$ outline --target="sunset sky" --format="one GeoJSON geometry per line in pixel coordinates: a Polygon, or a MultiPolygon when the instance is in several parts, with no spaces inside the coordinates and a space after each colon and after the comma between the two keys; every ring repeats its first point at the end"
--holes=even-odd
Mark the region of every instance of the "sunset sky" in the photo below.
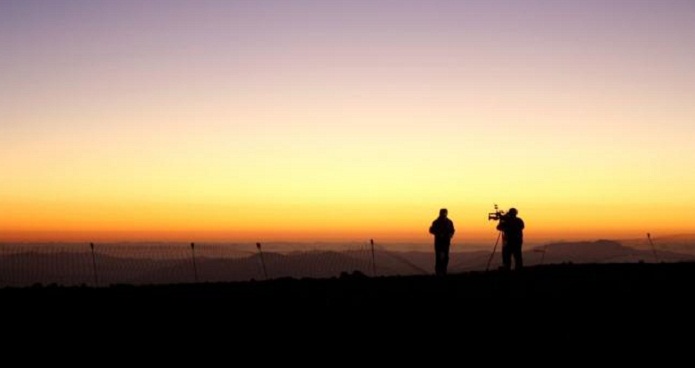
{"type": "Polygon", "coordinates": [[[695,232],[695,38],[695,3],[691,0],[472,1],[346,0],[286,1],[0,0],[0,241],[125,240],[159,239],[239,241],[290,240],[360,241],[371,238],[387,241],[431,242],[427,229],[441,207],[446,207],[458,230],[455,245],[497,237],[493,224],[486,219],[495,202],[503,208],[516,207],[527,225],[526,240],[618,238],[695,232]]]}

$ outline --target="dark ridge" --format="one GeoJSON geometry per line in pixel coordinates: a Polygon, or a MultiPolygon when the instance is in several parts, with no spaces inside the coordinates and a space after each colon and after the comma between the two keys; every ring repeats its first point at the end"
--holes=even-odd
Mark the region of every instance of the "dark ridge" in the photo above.
{"type": "Polygon", "coordinates": [[[695,262],[673,263],[563,264],[528,267],[521,271],[506,272],[499,270],[488,272],[477,271],[438,277],[428,275],[371,277],[360,271],[344,272],[338,277],[326,278],[298,278],[284,277],[263,281],[203,283],[197,284],[192,283],[136,286],[120,284],[99,288],[84,286],[65,287],[54,284],[20,288],[10,287],[0,289],[0,297],[10,304],[30,301],[64,303],[87,301],[91,303],[118,301],[124,299],[136,301],[187,301],[232,303],[237,308],[259,308],[268,304],[322,308],[331,306],[364,305],[400,306],[407,301],[407,305],[461,305],[477,299],[564,298],[584,299],[648,298],[688,298],[695,294],[695,289],[691,284],[695,277],[695,262]]]}

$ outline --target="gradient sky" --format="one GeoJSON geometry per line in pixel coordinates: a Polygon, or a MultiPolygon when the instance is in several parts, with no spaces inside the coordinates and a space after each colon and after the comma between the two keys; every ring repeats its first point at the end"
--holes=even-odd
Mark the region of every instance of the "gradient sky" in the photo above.
{"type": "Polygon", "coordinates": [[[441,207],[447,207],[459,231],[455,244],[496,237],[494,226],[485,219],[493,204],[516,207],[527,224],[527,240],[620,237],[695,232],[695,164],[695,2],[690,0],[474,1],[300,1],[66,1],[0,0],[0,240],[180,239],[185,240],[359,240],[369,239],[431,241],[427,229],[441,207]]]}

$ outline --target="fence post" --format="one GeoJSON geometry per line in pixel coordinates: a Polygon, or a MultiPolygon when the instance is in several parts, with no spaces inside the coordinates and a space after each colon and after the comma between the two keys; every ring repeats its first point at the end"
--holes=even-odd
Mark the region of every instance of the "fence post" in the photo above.
{"type": "Polygon", "coordinates": [[[268,276],[266,267],[261,247],[261,243],[256,243],[256,244],[259,254],[261,262],[264,275],[266,280],[268,279],[268,276]]]}
{"type": "Polygon", "coordinates": [[[543,253],[541,258],[540,265],[542,265],[544,264],[544,260],[547,252],[548,244],[548,243],[544,246],[543,251],[543,253]]]}
{"type": "Polygon", "coordinates": [[[95,287],[99,286],[98,278],[98,274],[95,254],[94,243],[90,243],[90,246],[92,258],[94,279],[94,283],[95,287]]]}
{"type": "Polygon", "coordinates": [[[372,271],[373,277],[376,277],[376,268],[375,257],[374,240],[372,239],[370,239],[371,248],[372,264],[372,271]]]}
{"type": "Polygon", "coordinates": [[[659,261],[659,260],[656,249],[652,241],[651,234],[649,233],[647,233],[647,237],[653,251],[655,262],[658,263],[659,261]]]}
{"type": "Polygon", "coordinates": [[[195,245],[196,244],[192,243],[190,245],[192,252],[192,257],[194,273],[194,277],[195,283],[198,283],[198,273],[196,261],[195,252],[195,245]]]}

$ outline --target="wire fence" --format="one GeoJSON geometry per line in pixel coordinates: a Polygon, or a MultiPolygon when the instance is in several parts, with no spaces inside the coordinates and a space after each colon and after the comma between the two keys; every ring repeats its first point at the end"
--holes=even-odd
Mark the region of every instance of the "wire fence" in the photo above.
{"type": "MultiPolygon", "coordinates": [[[[104,286],[116,284],[157,284],[242,281],[289,277],[312,277],[317,278],[338,276],[343,272],[371,274],[374,261],[367,247],[362,245],[330,246],[313,245],[309,246],[267,244],[258,247],[254,244],[158,243],[108,244],[0,244],[0,287],[20,287],[41,284],[104,286]]],[[[398,273],[385,268],[382,275],[398,273]]]]}
{"type": "MultiPolygon", "coordinates": [[[[397,244],[375,244],[366,242],[347,244],[309,244],[255,243],[247,244],[189,243],[124,243],[96,244],[92,243],[22,244],[0,244],[0,287],[25,287],[39,284],[46,285],[54,284],[68,286],[82,285],[102,287],[117,284],[143,285],[150,284],[228,282],[282,278],[324,278],[342,276],[384,276],[433,274],[434,268],[434,255],[430,245],[405,246],[397,244]]],[[[590,253],[580,247],[544,246],[527,249],[524,253],[525,264],[530,266],[543,264],[573,262],[580,263],[639,262],[673,262],[695,260],[695,245],[683,244],[674,251],[664,244],[658,249],[634,249],[610,243],[596,245],[590,253]]],[[[486,250],[450,253],[449,272],[454,273],[485,270],[493,248],[486,250]]],[[[496,269],[502,264],[499,249],[493,260],[491,269],[496,269]]]]}

